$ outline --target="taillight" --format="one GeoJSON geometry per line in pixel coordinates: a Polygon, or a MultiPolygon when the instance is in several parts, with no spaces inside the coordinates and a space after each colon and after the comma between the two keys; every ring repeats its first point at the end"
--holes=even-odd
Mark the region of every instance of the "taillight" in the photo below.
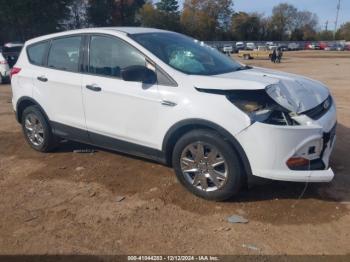
{"type": "Polygon", "coordinates": [[[10,78],[11,78],[15,75],[19,73],[21,70],[21,68],[15,67],[13,67],[10,72],[10,78]]]}

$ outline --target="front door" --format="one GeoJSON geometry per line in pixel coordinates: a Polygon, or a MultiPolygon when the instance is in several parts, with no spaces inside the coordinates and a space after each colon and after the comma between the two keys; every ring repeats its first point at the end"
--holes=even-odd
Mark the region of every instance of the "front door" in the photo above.
{"type": "Polygon", "coordinates": [[[152,148],[156,147],[157,137],[155,131],[158,124],[158,113],[161,107],[161,101],[157,85],[147,85],[140,82],[129,82],[121,79],[121,70],[130,66],[141,65],[146,66],[146,59],[139,51],[124,41],[116,37],[100,35],[90,36],[89,42],[88,63],[87,73],[83,77],[83,99],[85,107],[86,121],[87,127],[92,141],[96,144],[111,148],[119,147],[108,143],[123,143],[128,142],[152,148]]]}

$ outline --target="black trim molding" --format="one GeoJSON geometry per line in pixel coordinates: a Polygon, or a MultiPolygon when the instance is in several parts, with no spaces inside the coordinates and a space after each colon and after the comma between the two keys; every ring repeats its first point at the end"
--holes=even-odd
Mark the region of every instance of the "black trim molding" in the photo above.
{"type": "Polygon", "coordinates": [[[205,127],[210,128],[214,130],[224,137],[232,146],[237,153],[242,162],[245,171],[248,176],[252,175],[251,167],[247,156],[244,150],[238,141],[226,130],[220,126],[212,122],[206,120],[200,119],[188,119],[179,122],[173,125],[168,131],[163,141],[162,150],[164,152],[169,152],[169,147],[176,141],[172,141],[176,135],[177,132],[182,129],[186,130],[187,128],[191,130],[195,128],[201,128],[205,127]]]}
{"type": "Polygon", "coordinates": [[[210,128],[214,130],[224,137],[232,146],[239,156],[243,165],[245,172],[248,176],[252,175],[252,172],[250,164],[244,150],[238,141],[226,130],[220,126],[207,120],[199,119],[189,119],[181,121],[175,124],[169,129],[164,138],[162,146],[162,150],[147,147],[110,137],[65,125],[57,122],[51,121],[50,120],[41,106],[33,99],[29,97],[23,97],[17,101],[16,119],[20,122],[20,107],[22,102],[29,102],[38,106],[50,124],[54,134],[62,138],[92,145],[114,151],[152,160],[167,165],[172,165],[169,157],[172,153],[172,149],[178,139],[177,135],[183,131],[192,130],[196,128],[210,128]]]}
{"type": "Polygon", "coordinates": [[[49,119],[46,113],[37,101],[30,97],[24,96],[17,101],[16,108],[16,118],[17,122],[21,123],[21,115],[23,111],[23,109],[21,107],[23,103],[30,103],[39,107],[39,108],[42,112],[47,120],[49,121],[49,119]]]}
{"type": "Polygon", "coordinates": [[[117,139],[91,132],[81,129],[72,127],[59,123],[51,121],[50,123],[53,129],[53,133],[58,136],[66,139],[83,143],[92,145],[114,151],[155,161],[166,165],[165,155],[162,151],[132,143],[117,139]]]}

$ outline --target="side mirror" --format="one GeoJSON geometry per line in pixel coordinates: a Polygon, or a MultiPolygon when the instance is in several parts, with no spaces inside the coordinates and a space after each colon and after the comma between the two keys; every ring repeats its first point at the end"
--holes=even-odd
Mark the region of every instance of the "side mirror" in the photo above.
{"type": "Polygon", "coordinates": [[[157,81],[157,77],[155,72],[149,69],[145,66],[131,66],[125,68],[121,70],[121,75],[123,80],[128,81],[137,82],[141,82],[145,84],[155,84],[157,81]]]}

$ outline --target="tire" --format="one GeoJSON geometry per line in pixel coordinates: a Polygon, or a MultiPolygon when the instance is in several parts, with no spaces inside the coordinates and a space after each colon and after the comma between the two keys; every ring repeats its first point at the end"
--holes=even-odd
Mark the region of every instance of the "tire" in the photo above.
{"type": "Polygon", "coordinates": [[[57,145],[57,139],[52,132],[52,129],[48,121],[38,106],[28,106],[23,112],[21,121],[23,133],[28,144],[34,149],[40,152],[49,152],[53,150],[57,145]],[[29,131],[31,127],[32,131],[29,131]],[[39,135],[37,136],[33,134],[39,135]],[[38,138],[41,137],[41,139],[38,138]]]}
{"type": "Polygon", "coordinates": [[[172,163],[177,177],[181,184],[185,186],[188,190],[197,196],[208,200],[217,201],[223,201],[231,198],[239,192],[244,181],[242,170],[239,159],[235,151],[229,143],[217,133],[213,131],[204,129],[189,131],[179,139],[174,148],[173,152],[172,163]],[[199,161],[201,153],[201,145],[203,145],[204,157],[204,164],[199,161]],[[214,164],[221,161],[225,162],[213,168],[214,164]],[[219,176],[212,178],[217,174],[221,174],[219,176]]]}

